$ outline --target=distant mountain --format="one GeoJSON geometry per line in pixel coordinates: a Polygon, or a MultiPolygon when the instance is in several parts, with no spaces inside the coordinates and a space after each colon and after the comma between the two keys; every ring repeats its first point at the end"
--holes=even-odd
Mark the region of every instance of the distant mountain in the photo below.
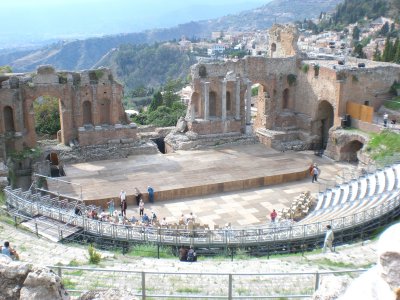
{"type": "Polygon", "coordinates": [[[227,16],[219,19],[212,20],[208,22],[209,26],[215,30],[227,30],[238,31],[255,30],[269,28],[272,24],[277,23],[283,24],[292,22],[306,18],[310,19],[318,16],[321,11],[331,11],[343,0],[274,0],[269,3],[256,9],[247,11],[234,15],[227,16]]]}
{"type": "Polygon", "coordinates": [[[242,31],[253,30],[264,30],[272,25],[275,21],[279,23],[286,23],[318,16],[321,11],[330,11],[342,0],[274,0],[265,5],[253,10],[249,10],[235,15],[229,15],[222,18],[182,24],[172,28],[151,30],[137,33],[114,35],[67,42],[60,42],[46,47],[31,51],[25,51],[10,53],[0,53],[0,65],[10,65],[14,71],[21,72],[32,71],[36,69],[38,65],[51,64],[57,69],[76,70],[92,68],[112,50],[123,44],[141,44],[167,41],[184,37],[193,38],[210,37],[211,31],[228,30],[242,31]]]}

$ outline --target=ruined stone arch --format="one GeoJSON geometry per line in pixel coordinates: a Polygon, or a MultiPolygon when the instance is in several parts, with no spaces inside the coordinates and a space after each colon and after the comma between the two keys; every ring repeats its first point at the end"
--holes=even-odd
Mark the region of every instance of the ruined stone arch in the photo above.
{"type": "Polygon", "coordinates": [[[320,136],[320,141],[323,149],[326,149],[329,137],[329,129],[333,126],[334,122],[334,109],[332,105],[329,101],[323,100],[318,103],[315,120],[316,127],[315,130],[317,135],[320,136]]]}
{"type": "Polygon", "coordinates": [[[216,92],[212,91],[209,94],[209,116],[212,117],[216,117],[217,115],[217,96],[216,92]]]}
{"type": "Polygon", "coordinates": [[[353,139],[355,140],[350,141],[340,148],[339,155],[339,160],[343,161],[354,162],[358,162],[358,155],[359,151],[363,148],[364,144],[363,142],[357,139],[353,139]]]}
{"type": "Polygon", "coordinates": [[[15,132],[15,131],[14,112],[11,106],[5,106],[3,110],[3,114],[4,126],[5,132],[15,132]]]}
{"type": "Polygon", "coordinates": [[[91,102],[86,100],[86,101],[83,102],[82,106],[83,124],[84,125],[86,125],[93,124],[92,117],[92,106],[91,102]]]}

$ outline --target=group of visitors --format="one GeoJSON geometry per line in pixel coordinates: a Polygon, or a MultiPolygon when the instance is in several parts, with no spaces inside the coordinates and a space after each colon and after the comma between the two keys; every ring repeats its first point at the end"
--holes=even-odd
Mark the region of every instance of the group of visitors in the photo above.
{"type": "Polygon", "coordinates": [[[197,260],[197,255],[195,251],[191,245],[189,249],[188,249],[183,246],[181,246],[181,248],[179,250],[179,260],[181,261],[196,262],[197,260]]]}
{"type": "MultiPolygon", "coordinates": [[[[125,190],[121,190],[119,194],[119,204],[120,210],[117,210],[114,198],[107,202],[108,211],[102,210],[99,214],[97,209],[91,209],[86,212],[86,215],[88,218],[110,223],[122,225],[149,226],[167,226],[168,224],[165,217],[159,223],[156,213],[153,211],[149,214],[145,212],[145,205],[142,196],[142,194],[138,188],[135,188],[135,192],[134,194],[139,213],[138,217],[133,216],[130,218],[127,217],[127,194],[125,190]]],[[[154,202],[154,189],[150,186],[148,187],[149,199],[150,203],[154,202]]],[[[77,214],[77,211],[74,212],[77,214]]]]}
{"type": "Polygon", "coordinates": [[[1,254],[5,255],[9,257],[14,260],[19,260],[19,256],[15,249],[11,247],[9,241],[5,241],[3,246],[0,246],[1,254]]]}
{"type": "Polygon", "coordinates": [[[194,224],[195,222],[196,216],[192,213],[194,212],[190,212],[190,213],[186,215],[183,213],[182,212],[181,216],[178,221],[178,225],[189,225],[190,223],[194,224]]]}

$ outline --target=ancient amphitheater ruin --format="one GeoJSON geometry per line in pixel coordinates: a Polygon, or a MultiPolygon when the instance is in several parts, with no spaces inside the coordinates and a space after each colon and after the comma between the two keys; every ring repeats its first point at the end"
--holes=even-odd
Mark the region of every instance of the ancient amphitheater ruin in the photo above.
{"type": "MultiPolygon", "coordinates": [[[[61,127],[58,137],[58,145],[46,145],[39,160],[27,157],[15,164],[9,159],[9,169],[17,176],[13,185],[5,189],[9,212],[17,218],[33,221],[33,228],[40,229],[39,215],[55,221],[53,236],[58,240],[72,240],[77,237],[125,246],[140,242],[151,242],[161,245],[193,245],[211,253],[213,249],[244,248],[255,254],[311,250],[322,241],[327,223],[337,230],[338,244],[371,234],[379,226],[389,223],[400,214],[400,165],[394,164],[320,192],[313,208],[304,219],[295,224],[287,220],[277,225],[257,225],[223,230],[203,226],[181,227],[177,226],[145,228],[104,222],[86,217],[86,212],[105,208],[107,202],[118,194],[121,187],[126,187],[129,205],[134,204],[134,188],[138,186],[144,192],[150,179],[155,187],[155,202],[254,188],[307,178],[310,161],[296,160],[288,150],[313,150],[335,160],[369,162],[363,148],[367,140],[364,134],[344,131],[342,127],[351,120],[351,126],[367,132],[380,132],[383,126],[373,122],[373,118],[387,97],[392,83],[400,80],[400,65],[348,59],[344,65],[328,60],[309,60],[297,51],[297,30],[292,26],[274,25],[269,33],[269,49],[266,56],[248,56],[243,59],[195,65],[191,70],[193,90],[186,117],[180,120],[176,128],[162,129],[141,128],[130,122],[124,111],[122,103],[123,89],[108,69],[89,70],[78,73],[58,71],[49,66],[40,67],[34,74],[6,74],[0,78],[0,148],[0,157],[5,162],[13,153],[37,146],[32,104],[41,96],[52,96],[59,100],[61,127]],[[184,168],[173,155],[183,150],[208,148],[224,144],[260,144],[274,152],[259,172],[256,166],[262,163],[262,152],[255,152],[244,165],[251,166],[245,171],[236,171],[243,176],[235,178],[226,175],[234,172],[231,163],[213,166],[213,171],[224,170],[210,182],[206,180],[193,169],[181,178],[177,174],[186,174],[184,168]],[[155,166],[144,159],[128,168],[128,156],[140,154],[160,155],[155,144],[156,139],[163,140],[166,154],[161,160],[168,161],[164,171],[161,162],[155,166]],[[31,178],[34,173],[50,177],[52,168],[62,168],[66,174],[65,181],[72,182],[61,187],[50,180],[43,185],[43,177],[35,176],[33,184],[24,185],[21,178],[31,178]],[[77,164],[98,161],[107,159],[116,160],[95,167],[77,164]],[[251,91],[256,83],[258,87],[258,96],[253,104],[251,91]],[[137,167],[151,174],[143,182],[137,167]],[[163,186],[164,179],[176,176],[179,180],[163,186]],[[155,173],[162,169],[165,173],[157,179],[155,173]],[[95,187],[90,193],[86,189],[90,184],[95,187]],[[256,114],[252,116],[252,106],[257,106],[256,114]],[[113,179],[102,180],[111,173],[113,179]],[[81,173],[73,173],[74,167],[81,173]]],[[[148,194],[143,192],[145,201],[148,194]]]]}

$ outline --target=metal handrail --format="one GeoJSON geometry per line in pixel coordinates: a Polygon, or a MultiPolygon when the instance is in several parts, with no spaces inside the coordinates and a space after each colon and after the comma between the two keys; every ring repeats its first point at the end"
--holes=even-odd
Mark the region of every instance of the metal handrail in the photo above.
{"type": "MultiPolygon", "coordinates": [[[[273,241],[285,241],[320,236],[325,234],[325,226],[335,224],[335,230],[341,230],[365,223],[386,213],[392,209],[400,205],[400,193],[390,200],[379,205],[353,214],[335,219],[330,219],[312,223],[297,225],[293,225],[289,228],[264,227],[240,229],[201,230],[150,228],[147,229],[140,226],[129,226],[116,224],[112,224],[87,218],[84,216],[77,216],[71,221],[71,225],[83,227],[84,231],[94,234],[98,236],[111,237],[115,239],[158,242],[165,244],[189,243],[194,245],[211,244],[219,245],[224,244],[232,244],[251,245],[260,242],[260,237],[265,237],[262,241],[266,242],[273,241]],[[168,241],[165,237],[172,237],[173,239],[168,241]],[[206,236],[201,236],[206,232],[206,236]]],[[[38,202],[31,202],[17,195],[14,195],[10,189],[6,189],[7,203],[21,210],[25,208],[24,212],[40,214],[62,221],[69,217],[73,216],[73,212],[38,205],[38,202]]]]}

